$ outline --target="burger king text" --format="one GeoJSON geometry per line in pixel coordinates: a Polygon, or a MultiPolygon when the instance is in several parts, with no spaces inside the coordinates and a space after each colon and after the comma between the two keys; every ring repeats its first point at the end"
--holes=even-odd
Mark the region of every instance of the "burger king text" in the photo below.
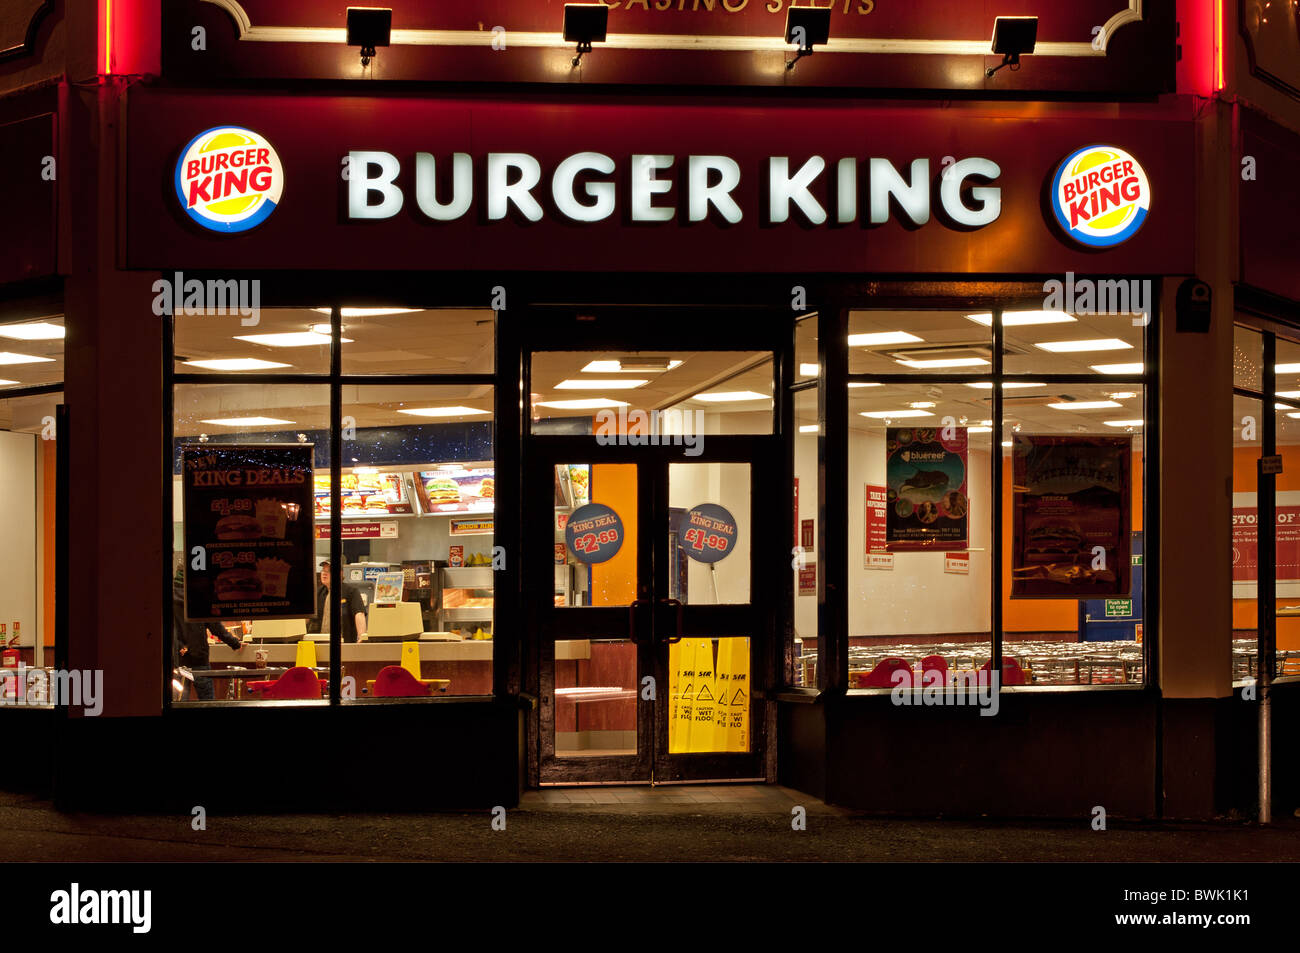
{"type": "MultiPolygon", "coordinates": [[[[831,175],[826,158],[814,155],[792,172],[789,157],[770,157],[766,163],[766,222],[774,224],[790,220],[792,204],[808,224],[825,224],[833,213],[835,224],[858,222],[860,191],[867,202],[862,221],[878,225],[891,219],[894,204],[913,225],[930,221],[933,195],[948,223],[961,228],[980,228],[998,220],[1001,208],[1001,189],[991,184],[1002,174],[999,165],[986,158],[945,159],[941,173],[934,182],[929,158],[914,159],[905,173],[886,158],[839,158],[831,175]],[[865,164],[866,188],[861,187],[865,164]]],[[[745,214],[733,194],[742,179],[741,163],[725,155],[689,155],[684,159],[684,177],[673,174],[679,158],[671,155],[633,154],[625,173],[619,176],[616,159],[598,152],[579,152],[562,159],[551,172],[549,193],[555,208],[567,220],[590,223],[607,219],[616,213],[619,180],[628,183],[627,208],[633,222],[671,222],[678,218],[678,203],[671,195],[679,180],[684,183],[686,220],[699,223],[715,215],[730,225],[741,221],[745,214]]],[[[438,161],[430,152],[414,154],[414,182],[404,181],[402,161],[389,152],[353,151],[347,155],[347,214],[350,219],[387,219],[400,213],[411,188],[419,211],[432,221],[452,221],[467,215],[474,201],[475,161],[465,152],[450,156],[450,176],[437,176],[438,161]],[[439,189],[439,177],[451,189],[439,189]]],[[[542,181],[541,161],[526,153],[491,153],[484,158],[485,208],[487,221],[500,221],[512,212],[534,223],[546,214],[534,191],[542,181]]]]}
{"type": "Polygon", "coordinates": [[[1135,202],[1141,197],[1141,185],[1132,160],[1122,160],[1083,173],[1072,180],[1062,182],[1063,197],[1067,206],[1070,228],[1075,228],[1081,219],[1088,220],[1129,203],[1135,202]]]}

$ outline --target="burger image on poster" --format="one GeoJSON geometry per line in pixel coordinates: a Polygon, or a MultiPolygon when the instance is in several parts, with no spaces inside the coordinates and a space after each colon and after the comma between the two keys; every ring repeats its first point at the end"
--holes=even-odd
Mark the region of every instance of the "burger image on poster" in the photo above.
{"type": "Polygon", "coordinates": [[[426,494],[431,506],[457,504],[461,503],[461,494],[457,483],[452,479],[445,477],[436,477],[427,480],[425,484],[426,494]]]}
{"type": "Polygon", "coordinates": [[[217,539],[221,541],[259,539],[263,534],[261,523],[257,518],[245,515],[229,515],[218,520],[215,527],[217,539]]]}
{"type": "Polygon", "coordinates": [[[226,601],[260,599],[263,594],[263,582],[258,573],[250,569],[237,568],[219,572],[214,583],[214,592],[218,601],[226,601]]]}

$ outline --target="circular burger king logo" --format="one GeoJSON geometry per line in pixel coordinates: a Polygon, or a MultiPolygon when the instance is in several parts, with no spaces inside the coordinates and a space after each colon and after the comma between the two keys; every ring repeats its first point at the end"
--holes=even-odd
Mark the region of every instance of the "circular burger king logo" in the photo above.
{"type": "Polygon", "coordinates": [[[1073,240],[1090,247],[1104,248],[1115,246],[1131,238],[1142,226],[1149,211],[1151,195],[1150,186],[1143,168],[1132,155],[1114,146],[1093,145],[1078,150],[1063,161],[1055,174],[1051,193],[1054,215],[1062,228],[1073,240]]]}
{"type": "Polygon", "coordinates": [[[279,203],[284,183],[284,173],[276,151],[266,139],[253,131],[241,127],[223,126],[209,129],[194,137],[182,151],[175,168],[175,189],[182,207],[193,220],[205,228],[220,232],[241,232],[255,227],[267,219],[279,203]]]}

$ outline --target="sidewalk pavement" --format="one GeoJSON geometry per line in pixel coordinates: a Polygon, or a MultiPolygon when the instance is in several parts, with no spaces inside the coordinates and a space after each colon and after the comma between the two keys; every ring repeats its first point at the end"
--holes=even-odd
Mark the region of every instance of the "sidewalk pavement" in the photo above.
{"type": "Polygon", "coordinates": [[[1300,822],[1290,818],[1267,830],[1244,824],[1167,824],[1110,822],[1106,831],[1092,831],[1089,817],[1071,821],[1014,821],[877,818],[833,807],[790,789],[761,785],[549,788],[526,793],[520,806],[505,812],[506,830],[494,830],[490,812],[423,814],[331,814],[207,816],[205,830],[192,830],[190,816],[128,816],[57,812],[49,803],[25,796],[0,793],[0,862],[55,860],[74,862],[135,861],[252,862],[405,861],[495,862],[500,861],[813,861],[859,862],[864,861],[1044,861],[1151,862],[1300,861],[1300,822]],[[792,829],[797,806],[806,811],[806,830],[792,829]]]}

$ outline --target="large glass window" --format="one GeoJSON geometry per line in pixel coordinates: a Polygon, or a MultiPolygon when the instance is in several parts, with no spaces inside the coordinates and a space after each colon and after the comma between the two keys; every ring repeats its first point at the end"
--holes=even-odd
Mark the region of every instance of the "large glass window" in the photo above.
{"type": "Polygon", "coordinates": [[[1145,675],[1143,579],[1146,567],[1143,522],[1146,463],[1147,375],[1144,360],[1146,319],[1132,313],[1092,316],[1006,307],[955,311],[883,311],[850,313],[848,405],[849,435],[849,689],[890,689],[901,682],[913,686],[987,683],[1001,662],[1001,686],[1142,685],[1145,675]]]}
{"type": "Polygon", "coordinates": [[[502,562],[495,547],[494,316],[491,311],[348,307],[263,310],[250,330],[235,314],[175,317],[174,439],[173,628],[173,703],[295,701],[306,704],[330,704],[332,676],[338,675],[340,703],[492,694],[494,574],[502,562]],[[226,462],[217,449],[238,446],[249,462],[204,477],[205,487],[237,468],[250,477],[203,504],[223,508],[200,555],[186,535],[185,487],[191,484],[185,453],[226,462]],[[311,482],[290,490],[293,448],[308,447],[311,482]],[[338,322],[342,375],[330,379],[333,322],[338,322]]]}
{"type": "Polygon", "coordinates": [[[6,704],[45,705],[49,699],[45,674],[54,665],[56,456],[54,415],[62,394],[6,398],[0,390],[0,498],[5,504],[0,509],[0,649],[4,652],[4,667],[0,669],[0,700],[6,704]]]}
{"type": "Polygon", "coordinates": [[[0,651],[4,652],[0,674],[0,703],[43,707],[49,703],[48,674],[54,662],[55,602],[56,410],[62,399],[64,328],[61,314],[0,322],[0,501],[0,651]]]}
{"type": "Polygon", "coordinates": [[[1234,330],[1233,506],[1232,540],[1233,630],[1232,671],[1235,686],[1242,687],[1258,677],[1266,604],[1260,601],[1260,586],[1272,585],[1275,647],[1273,678],[1300,676],[1300,343],[1274,334],[1239,326],[1234,330]],[[1264,457],[1280,457],[1281,469],[1271,478],[1275,529],[1272,571],[1261,558],[1261,510],[1270,502],[1265,482],[1261,477],[1261,462],[1264,457]],[[1273,381],[1271,408],[1265,400],[1270,376],[1273,381]],[[1266,354],[1273,349],[1272,375],[1268,373],[1266,354]]]}
{"type": "Polygon", "coordinates": [[[818,439],[820,429],[817,390],[806,388],[794,393],[794,522],[791,539],[794,601],[794,634],[792,684],[797,687],[817,688],[819,574],[823,570],[817,524],[819,518],[818,439]]]}

